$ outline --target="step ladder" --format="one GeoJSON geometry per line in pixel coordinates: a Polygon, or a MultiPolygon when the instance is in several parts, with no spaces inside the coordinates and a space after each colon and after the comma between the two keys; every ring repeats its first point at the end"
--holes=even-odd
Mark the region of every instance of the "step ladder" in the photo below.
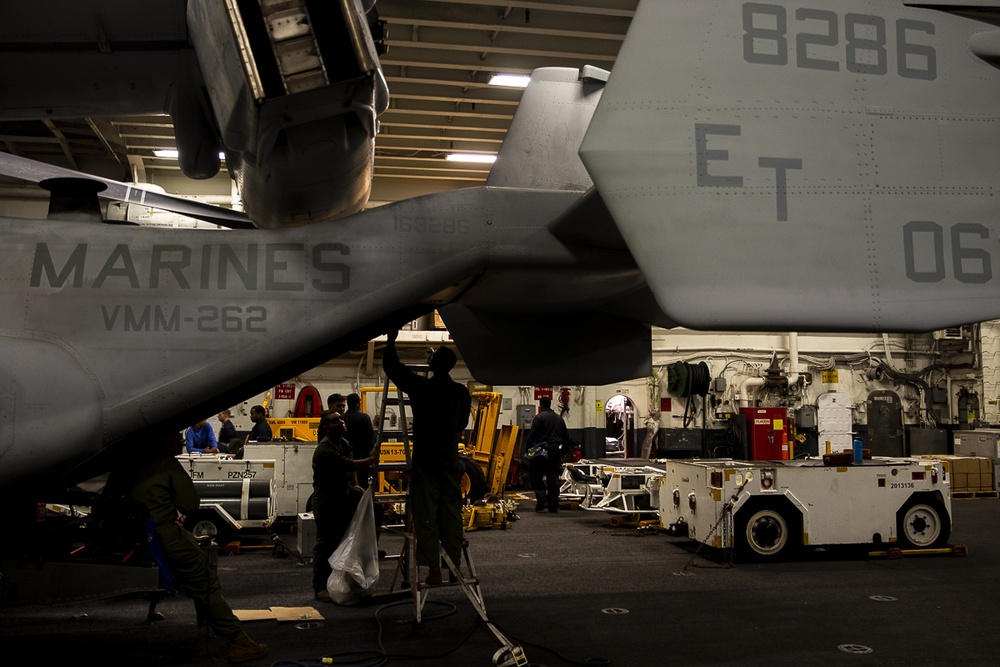
{"type": "MultiPolygon", "coordinates": [[[[399,590],[409,588],[410,582],[408,565],[410,561],[406,545],[413,540],[408,499],[408,484],[400,484],[401,493],[387,493],[381,491],[379,472],[398,472],[408,476],[412,463],[407,407],[402,390],[396,388],[395,402],[398,410],[398,430],[389,430],[385,429],[387,411],[390,404],[390,393],[391,381],[387,376],[383,383],[376,427],[377,439],[380,445],[390,440],[397,440],[402,443],[404,452],[404,462],[387,462],[377,461],[373,469],[371,483],[375,491],[374,500],[383,504],[403,503],[407,506],[403,516],[403,523],[385,527],[391,532],[402,535],[404,539],[404,546],[399,555],[392,558],[398,561],[389,593],[395,592],[397,580],[402,573],[399,590]]],[[[408,367],[418,372],[429,372],[429,365],[412,364],[408,367]]]]}
{"type": "MultiPolygon", "coordinates": [[[[449,574],[441,584],[429,584],[421,579],[416,561],[416,538],[412,531],[404,535],[404,550],[407,555],[399,560],[402,569],[404,560],[408,566],[408,577],[413,595],[415,623],[422,624],[423,609],[431,592],[438,589],[459,586],[486,625],[502,645],[492,656],[493,664],[497,667],[526,667],[529,663],[521,646],[515,644],[498,629],[489,619],[477,572],[469,554],[468,541],[463,539],[460,563],[456,564],[439,543],[438,547],[439,555],[449,574]]],[[[394,574],[393,585],[397,579],[394,574]]]]}
{"type": "MultiPolygon", "coordinates": [[[[402,443],[404,452],[404,462],[387,462],[378,460],[372,470],[372,481],[375,491],[375,501],[384,503],[397,502],[403,502],[407,499],[408,489],[401,493],[382,493],[379,481],[379,472],[396,472],[408,474],[411,467],[411,448],[407,410],[408,404],[401,390],[396,387],[396,395],[395,399],[398,412],[398,430],[389,430],[385,428],[387,410],[390,404],[389,397],[391,382],[387,376],[383,384],[378,413],[378,421],[375,427],[378,441],[380,448],[384,442],[397,440],[402,443]]],[[[429,365],[414,365],[408,367],[419,372],[429,372],[429,365]]]]}
{"type": "MultiPolygon", "coordinates": [[[[391,381],[387,376],[384,381],[379,410],[379,419],[377,429],[380,443],[386,441],[388,435],[398,436],[404,446],[406,469],[409,470],[411,459],[410,439],[407,412],[408,404],[401,389],[396,388],[396,403],[399,415],[398,419],[399,429],[395,431],[385,431],[385,424],[386,412],[389,405],[389,393],[391,381]]],[[[407,367],[416,372],[425,374],[429,372],[429,364],[407,364],[407,367]]]]}
{"type": "MultiPolygon", "coordinates": [[[[431,592],[436,589],[459,586],[487,626],[503,646],[493,656],[493,664],[497,667],[525,667],[529,664],[522,648],[509,640],[488,618],[479,580],[468,549],[468,540],[462,539],[461,561],[465,564],[466,575],[462,573],[461,563],[456,564],[438,543],[438,552],[450,575],[440,584],[428,584],[421,578],[416,558],[416,540],[408,498],[408,487],[405,494],[406,508],[404,524],[395,531],[403,537],[403,544],[390,587],[390,593],[409,588],[412,594],[415,623],[422,624],[423,609],[431,592]]],[[[406,407],[402,391],[397,388],[396,400],[399,412],[399,428],[398,435],[404,447],[406,473],[410,471],[412,461],[406,407]]],[[[385,417],[389,399],[390,379],[386,377],[383,387],[382,398],[379,414],[379,443],[383,442],[385,417]]],[[[429,365],[408,364],[408,368],[417,372],[429,372],[429,365]]],[[[385,497],[390,494],[378,494],[385,497]]]]}

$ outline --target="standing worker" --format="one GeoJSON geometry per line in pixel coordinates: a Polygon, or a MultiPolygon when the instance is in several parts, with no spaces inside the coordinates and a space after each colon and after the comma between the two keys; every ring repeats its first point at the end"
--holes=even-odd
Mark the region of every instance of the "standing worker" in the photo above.
{"type": "Polygon", "coordinates": [[[547,508],[552,514],[559,511],[559,494],[562,482],[560,477],[562,469],[561,452],[562,445],[570,446],[570,441],[567,428],[563,419],[551,409],[551,397],[544,396],[539,399],[539,411],[534,417],[524,444],[525,451],[533,445],[544,444],[546,448],[546,455],[537,457],[529,462],[529,473],[532,485],[536,495],[536,512],[542,512],[547,508]]]}
{"type": "Polygon", "coordinates": [[[333,412],[337,412],[344,416],[347,409],[347,404],[346,399],[341,393],[332,393],[327,398],[328,411],[333,412]]]}
{"type": "Polygon", "coordinates": [[[255,642],[247,636],[222,594],[217,574],[209,565],[208,558],[191,533],[182,527],[183,517],[198,512],[200,502],[197,491],[190,477],[175,457],[181,445],[177,432],[161,431],[153,435],[154,441],[130,448],[130,454],[109,476],[104,493],[110,497],[128,498],[142,506],[155,524],[155,532],[168,566],[180,591],[193,600],[200,618],[204,619],[213,632],[229,641],[227,658],[233,662],[244,662],[265,656],[269,651],[265,644],[255,642]]]}
{"type": "Polygon", "coordinates": [[[461,471],[457,445],[469,419],[471,408],[471,397],[466,387],[452,380],[449,374],[456,364],[456,355],[443,345],[434,352],[429,365],[432,376],[428,378],[417,374],[400,362],[395,345],[397,331],[388,333],[388,342],[383,359],[383,370],[396,386],[410,397],[413,419],[413,451],[409,490],[409,500],[416,541],[416,565],[429,567],[428,584],[441,584],[442,580],[438,547],[439,542],[454,564],[459,565],[463,538],[460,483],[461,471]]]}
{"type": "MultiPolygon", "coordinates": [[[[377,441],[371,418],[366,412],[362,412],[360,408],[361,402],[361,396],[356,393],[350,393],[346,398],[347,411],[343,415],[347,430],[346,437],[351,444],[354,457],[359,458],[367,457],[377,441]]],[[[368,488],[372,470],[358,470],[358,477],[359,485],[364,489],[368,488]]]]}
{"type": "Polygon", "coordinates": [[[267,412],[263,405],[254,405],[250,411],[250,418],[253,424],[249,437],[249,441],[256,442],[270,442],[272,439],[272,432],[267,422],[267,412]]]}
{"type": "Polygon", "coordinates": [[[340,413],[327,411],[321,416],[318,431],[320,439],[312,459],[313,485],[312,509],[316,527],[316,541],[313,553],[313,588],[318,601],[330,602],[331,598],[327,589],[327,582],[332,572],[329,559],[343,538],[353,517],[364,492],[357,484],[356,471],[370,467],[376,463],[377,450],[370,450],[368,458],[354,460],[351,445],[344,437],[346,425],[340,413]]]}

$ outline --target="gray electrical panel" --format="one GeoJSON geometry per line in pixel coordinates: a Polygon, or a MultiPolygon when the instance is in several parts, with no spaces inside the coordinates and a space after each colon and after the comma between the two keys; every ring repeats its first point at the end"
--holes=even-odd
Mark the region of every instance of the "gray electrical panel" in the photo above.
{"type": "Polygon", "coordinates": [[[795,413],[796,417],[796,426],[800,429],[817,429],[817,406],[805,405],[797,409],[795,413]]]}
{"type": "Polygon", "coordinates": [[[533,404],[519,404],[517,407],[517,420],[519,428],[526,430],[530,428],[532,420],[537,413],[537,407],[533,404]]]}

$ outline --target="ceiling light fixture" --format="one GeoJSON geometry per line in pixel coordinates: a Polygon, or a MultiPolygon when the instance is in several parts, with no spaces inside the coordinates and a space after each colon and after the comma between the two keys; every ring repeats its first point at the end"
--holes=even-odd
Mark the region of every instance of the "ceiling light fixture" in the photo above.
{"type": "Polygon", "coordinates": [[[454,162],[469,162],[491,164],[496,161],[496,155],[492,154],[453,153],[446,155],[446,160],[454,162]]]}
{"type": "Polygon", "coordinates": [[[522,88],[526,88],[530,80],[530,75],[494,74],[489,81],[489,85],[522,88]]]}
{"type": "MultiPolygon", "coordinates": [[[[178,149],[155,149],[153,152],[154,156],[158,158],[173,159],[177,159],[179,155],[178,149]]],[[[219,152],[219,159],[225,161],[225,152],[219,152]]]]}

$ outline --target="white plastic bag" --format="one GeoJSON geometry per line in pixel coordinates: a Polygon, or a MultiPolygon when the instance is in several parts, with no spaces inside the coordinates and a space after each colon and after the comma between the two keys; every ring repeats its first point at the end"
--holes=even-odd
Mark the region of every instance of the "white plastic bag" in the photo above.
{"type": "Polygon", "coordinates": [[[365,492],[360,501],[343,539],[329,559],[332,572],[327,582],[327,589],[333,602],[342,605],[354,605],[372,593],[379,576],[379,567],[372,491],[370,487],[365,492]]]}

